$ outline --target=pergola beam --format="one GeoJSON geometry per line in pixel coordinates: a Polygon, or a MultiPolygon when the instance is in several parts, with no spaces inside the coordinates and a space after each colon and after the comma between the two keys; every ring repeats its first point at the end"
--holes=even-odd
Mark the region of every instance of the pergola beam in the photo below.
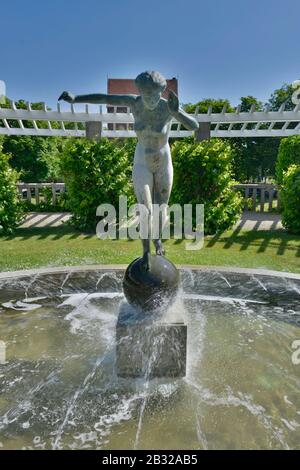
{"type": "MultiPolygon", "coordinates": [[[[59,103],[56,111],[49,111],[45,103],[42,110],[33,110],[29,102],[26,109],[18,109],[15,103],[11,101],[11,108],[0,108],[0,120],[4,124],[0,129],[0,135],[29,135],[52,136],[72,136],[81,137],[86,135],[86,130],[78,130],[78,122],[85,123],[89,135],[93,123],[98,128],[102,127],[101,136],[114,137],[136,137],[135,132],[129,129],[129,125],[135,123],[132,113],[103,113],[101,106],[98,112],[91,113],[88,105],[84,106],[86,110],[77,112],[74,105],[70,105],[70,111],[62,111],[59,103]],[[116,124],[126,124],[126,130],[116,130],[116,124]],[[47,128],[43,129],[39,128],[37,121],[46,122],[47,128]],[[106,130],[104,125],[110,123],[114,124],[114,130],[106,130]],[[74,129],[66,129],[64,123],[74,123],[74,129]],[[32,128],[25,127],[23,120],[32,122],[32,128]],[[18,127],[10,127],[10,120],[18,122],[18,127]],[[51,124],[56,121],[61,127],[57,130],[51,124]]],[[[225,105],[220,113],[212,113],[211,106],[206,113],[199,114],[197,107],[193,116],[199,123],[200,130],[197,134],[197,138],[222,137],[282,137],[291,135],[300,134],[300,106],[296,105],[293,111],[285,111],[283,104],[278,111],[269,111],[268,107],[263,111],[255,111],[254,104],[248,112],[241,112],[240,104],[233,113],[227,113],[225,105]],[[282,123],[281,129],[276,129],[276,123],[282,123]],[[293,129],[289,128],[292,123],[296,123],[293,129]],[[241,124],[240,129],[236,129],[236,124],[241,124]],[[268,124],[265,130],[263,124],[268,124]],[[201,132],[205,126],[205,132],[201,132]]],[[[194,133],[182,129],[181,125],[176,120],[172,120],[172,124],[176,124],[176,130],[170,131],[170,137],[177,138],[189,136],[194,133]]]]}

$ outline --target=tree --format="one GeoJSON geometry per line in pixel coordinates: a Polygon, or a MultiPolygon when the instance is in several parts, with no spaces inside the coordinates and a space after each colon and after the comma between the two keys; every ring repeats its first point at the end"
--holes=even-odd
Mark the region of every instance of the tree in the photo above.
{"type": "MultiPolygon", "coordinates": [[[[229,138],[234,145],[234,175],[240,182],[247,181],[260,181],[267,178],[274,177],[276,160],[281,138],[273,137],[260,137],[256,138],[229,138]]],[[[285,110],[293,110],[295,105],[290,101],[294,90],[291,84],[283,84],[281,88],[276,89],[272,94],[267,104],[270,106],[270,110],[277,111],[283,103],[286,103],[285,110]]],[[[220,112],[225,104],[227,105],[227,112],[235,111],[227,99],[222,99],[216,100],[211,98],[207,98],[194,104],[190,103],[184,106],[187,112],[195,112],[196,107],[199,106],[199,113],[207,113],[209,106],[212,106],[212,112],[220,112]]],[[[241,108],[241,112],[249,112],[253,104],[256,111],[263,111],[264,104],[252,95],[242,96],[240,100],[241,108]]],[[[281,129],[282,123],[276,123],[273,129],[281,129]]],[[[256,123],[248,123],[247,129],[253,128],[256,123]]],[[[240,129],[242,124],[235,124],[232,129],[240,129]]],[[[268,127],[268,123],[262,124],[259,128],[268,127]]],[[[221,124],[220,129],[227,128],[221,124]]],[[[293,124],[290,124],[290,128],[293,128],[293,124]]]]}
{"type": "Polygon", "coordinates": [[[75,227],[82,230],[94,230],[97,222],[96,215],[96,210],[99,205],[103,203],[111,203],[117,210],[119,202],[119,196],[124,195],[128,197],[128,206],[134,202],[132,182],[131,181],[131,169],[133,157],[133,143],[126,141],[114,141],[104,138],[99,141],[92,141],[85,139],[78,139],[74,138],[66,141],[61,161],[61,167],[68,193],[68,206],[72,214],[72,222],[75,227]]]}
{"type": "MultiPolygon", "coordinates": [[[[20,99],[16,101],[15,102],[16,108],[19,109],[27,109],[27,103],[24,99],[20,99]]],[[[44,108],[44,103],[42,102],[34,102],[36,103],[31,103],[31,108],[34,110],[43,110],[44,108]]],[[[18,128],[20,127],[18,121],[16,120],[9,119],[8,122],[9,126],[13,128],[18,128]]],[[[7,109],[11,108],[11,101],[9,98],[5,97],[5,101],[1,106],[2,108],[6,108],[7,109]]],[[[31,121],[23,120],[23,124],[25,128],[32,128],[34,127],[31,121]]],[[[47,122],[43,121],[36,121],[37,124],[39,128],[47,128],[47,122]]],[[[4,123],[1,123],[0,126],[4,128],[4,123]]],[[[51,108],[47,107],[47,110],[51,111],[51,108]]],[[[56,127],[54,124],[54,128],[56,127]]],[[[58,122],[57,125],[58,127],[58,122]]]]}
{"type": "Polygon", "coordinates": [[[292,84],[289,84],[285,83],[279,88],[274,91],[271,95],[270,99],[268,101],[269,106],[270,104],[270,109],[273,111],[278,111],[280,107],[284,102],[285,104],[285,110],[293,110],[295,106],[292,102],[291,98],[294,91],[293,87],[292,89],[292,84]]]}
{"type": "MultiPolygon", "coordinates": [[[[259,138],[234,138],[232,144],[233,142],[235,148],[234,171],[235,178],[240,181],[245,181],[256,180],[260,181],[274,175],[275,164],[279,142],[278,138],[257,137],[259,138]]],[[[253,96],[249,95],[247,96],[241,97],[241,112],[249,112],[252,106],[255,105],[255,111],[259,112],[263,111],[263,103],[253,96]]],[[[247,125],[247,130],[252,128],[256,125],[251,123],[247,125]]]]}
{"type": "Polygon", "coordinates": [[[186,112],[190,113],[194,113],[197,107],[199,107],[199,113],[207,113],[208,110],[211,106],[213,114],[214,113],[220,113],[224,107],[225,105],[226,107],[226,112],[233,112],[234,110],[229,101],[230,100],[224,99],[220,99],[206,98],[194,104],[189,103],[184,105],[184,108],[186,112]]]}
{"type": "Polygon", "coordinates": [[[262,181],[268,178],[273,178],[275,173],[275,165],[280,142],[280,138],[274,137],[260,137],[256,138],[231,138],[230,140],[235,149],[233,170],[235,179],[241,182],[258,181],[262,181]]]}
{"type": "Polygon", "coordinates": [[[40,182],[49,179],[59,179],[59,146],[60,139],[53,137],[29,136],[6,136],[3,145],[3,151],[7,154],[11,154],[11,166],[17,170],[20,174],[20,176],[24,182],[40,182]]]}
{"type": "Polygon", "coordinates": [[[276,163],[276,179],[278,184],[282,184],[284,176],[284,174],[288,169],[291,165],[296,164],[294,165],[300,166],[300,135],[293,135],[295,136],[290,136],[281,140],[276,163]]]}
{"type": "Polygon", "coordinates": [[[16,185],[18,178],[18,173],[9,166],[9,156],[4,154],[0,145],[0,233],[9,234],[13,232],[22,218],[22,211],[19,199],[16,185]]]}
{"type": "Polygon", "coordinates": [[[282,206],[282,222],[284,227],[288,230],[293,233],[300,234],[300,166],[296,165],[291,165],[283,175],[282,185],[280,191],[280,198],[282,206]]]}
{"type": "MultiPolygon", "coordinates": [[[[32,110],[45,110],[45,102],[34,102],[30,104],[32,110]]],[[[18,99],[15,103],[17,109],[27,109],[27,101],[23,99],[18,99]]],[[[48,129],[48,122],[44,120],[36,120],[37,127],[41,129],[48,129]]],[[[10,119],[8,121],[9,126],[13,128],[20,128],[18,121],[10,119]]],[[[5,102],[0,106],[3,108],[11,108],[11,100],[5,96],[5,102]]],[[[61,124],[57,121],[50,121],[52,129],[61,129],[61,124]]],[[[75,129],[75,123],[71,122],[65,122],[65,129],[71,130],[75,129]]],[[[34,128],[32,121],[27,120],[23,120],[23,124],[25,128],[34,128]]],[[[84,124],[79,122],[76,127],[80,130],[84,130],[84,124]]],[[[51,111],[50,107],[46,106],[46,111],[51,111]]],[[[0,127],[4,127],[4,124],[0,121],[0,127]]]]}
{"type": "Polygon", "coordinates": [[[249,112],[252,106],[255,105],[255,110],[258,111],[262,111],[263,109],[263,103],[253,96],[251,95],[247,95],[249,96],[241,97],[240,101],[241,103],[241,112],[249,112]]]}
{"type": "Polygon", "coordinates": [[[173,190],[171,194],[171,203],[177,203],[183,206],[185,204],[204,204],[204,217],[205,233],[212,234],[229,229],[235,223],[241,212],[242,208],[242,200],[240,196],[232,187],[234,183],[232,176],[232,172],[233,154],[231,146],[228,142],[220,139],[213,139],[209,141],[195,142],[191,138],[175,142],[172,147],[172,155],[174,167],[174,183],[173,190]]]}

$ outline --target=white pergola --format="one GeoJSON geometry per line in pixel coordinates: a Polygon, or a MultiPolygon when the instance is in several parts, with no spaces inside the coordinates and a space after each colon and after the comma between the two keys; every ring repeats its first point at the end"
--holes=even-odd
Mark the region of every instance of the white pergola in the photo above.
{"type": "MultiPolygon", "coordinates": [[[[61,109],[59,102],[56,111],[49,111],[45,104],[43,110],[33,110],[28,102],[27,109],[18,109],[12,100],[10,108],[0,108],[0,135],[65,136],[83,137],[85,136],[92,137],[96,135],[110,138],[121,137],[136,137],[135,132],[131,129],[134,119],[128,108],[127,113],[103,113],[101,105],[97,112],[92,112],[88,104],[83,111],[78,109],[73,105],[66,111],[61,109]],[[74,123],[74,129],[66,129],[65,123],[74,123]],[[38,121],[42,121],[46,123],[45,129],[40,127],[38,121]],[[117,129],[117,124],[122,124],[125,129],[117,129]],[[11,125],[11,120],[17,123],[17,127],[11,125]],[[83,129],[78,128],[79,123],[83,123],[83,129]],[[108,123],[112,124],[112,129],[108,129],[108,123]],[[56,128],[58,122],[59,128],[56,128]]],[[[249,112],[240,112],[241,106],[236,107],[235,112],[227,113],[225,106],[221,113],[213,113],[210,108],[206,114],[200,114],[197,109],[193,115],[199,123],[199,131],[196,131],[196,138],[201,139],[210,137],[285,137],[291,135],[300,135],[300,103],[291,111],[285,111],[284,104],[277,112],[271,111],[267,108],[263,111],[257,111],[253,105],[249,112]]],[[[170,138],[180,138],[190,136],[194,133],[183,129],[179,122],[174,120],[175,129],[171,130],[170,138]]]]}

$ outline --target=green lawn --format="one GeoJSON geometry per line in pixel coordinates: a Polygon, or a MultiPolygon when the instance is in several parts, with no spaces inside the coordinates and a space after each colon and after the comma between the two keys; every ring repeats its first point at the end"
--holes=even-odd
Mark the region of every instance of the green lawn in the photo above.
{"type": "MultiPolygon", "coordinates": [[[[0,237],[0,271],[7,271],[42,267],[65,266],[91,264],[127,264],[141,253],[140,241],[109,240],[100,240],[94,235],[85,235],[66,226],[62,226],[55,228],[19,228],[13,237],[0,237]]],[[[281,231],[241,231],[237,230],[224,233],[218,236],[205,238],[204,248],[198,251],[186,251],[185,246],[185,241],[172,240],[165,243],[168,258],[179,264],[244,267],[272,269],[300,273],[300,236],[294,236],[281,231]]]]}

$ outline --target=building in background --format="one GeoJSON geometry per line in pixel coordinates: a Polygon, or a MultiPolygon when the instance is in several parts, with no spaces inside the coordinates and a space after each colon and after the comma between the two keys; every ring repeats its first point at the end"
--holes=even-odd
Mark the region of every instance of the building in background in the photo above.
{"type": "MultiPolygon", "coordinates": [[[[127,79],[107,78],[107,94],[139,94],[139,91],[136,86],[134,79],[127,79]]],[[[167,99],[169,91],[172,90],[178,95],[178,80],[174,77],[171,79],[167,79],[167,86],[163,93],[163,97],[167,99]]],[[[133,125],[131,124],[119,123],[115,124],[111,123],[108,123],[108,130],[133,130],[133,125]]],[[[107,106],[107,113],[126,113],[130,111],[128,107],[114,106],[107,106]]]]}

